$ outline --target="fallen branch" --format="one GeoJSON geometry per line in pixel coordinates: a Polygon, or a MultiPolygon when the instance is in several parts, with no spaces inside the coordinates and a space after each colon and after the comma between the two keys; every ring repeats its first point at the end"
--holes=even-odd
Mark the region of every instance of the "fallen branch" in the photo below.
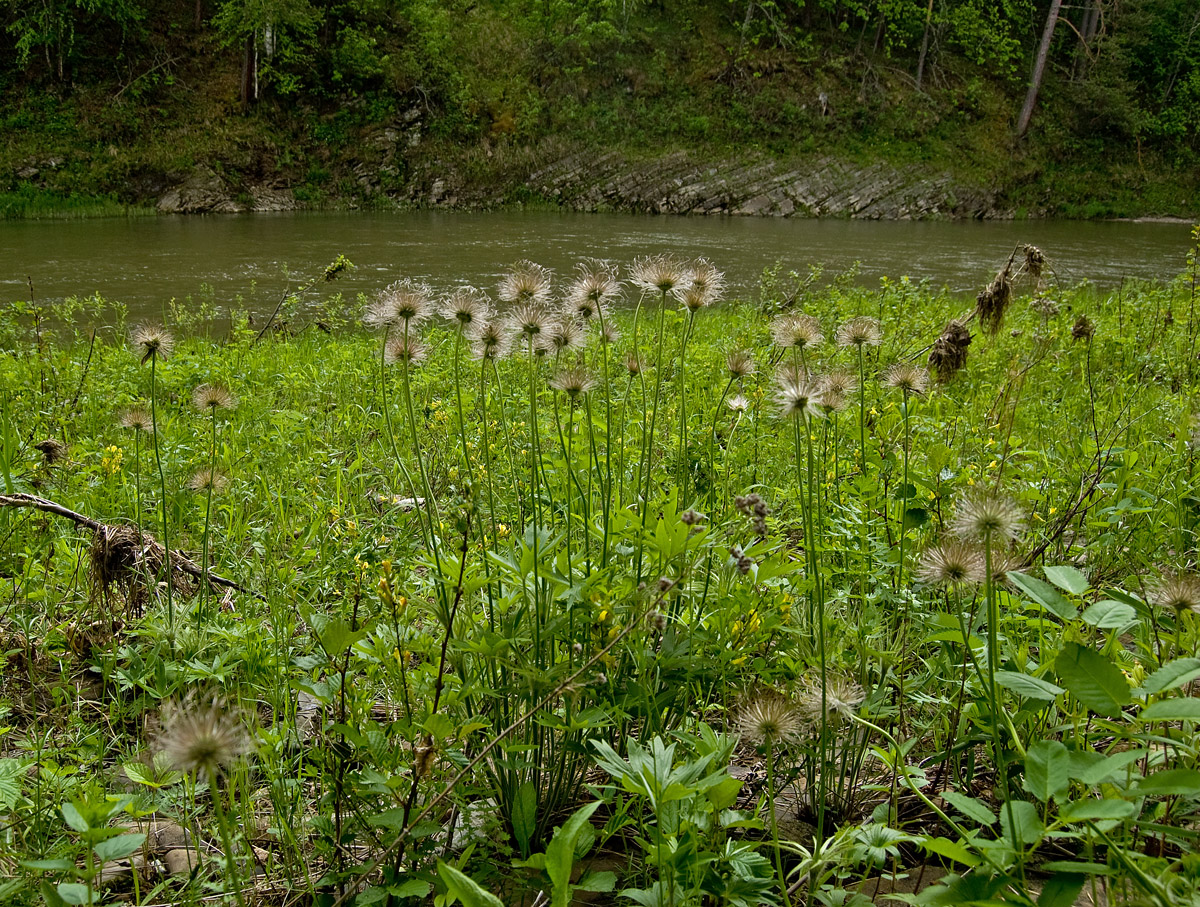
{"type": "MultiPolygon", "coordinates": [[[[23,493],[0,495],[0,506],[28,507],[63,517],[98,534],[110,533],[121,527],[110,526],[45,498],[23,493]]],[[[207,580],[211,585],[231,589],[263,600],[264,596],[246,589],[234,581],[209,571],[204,571],[181,551],[171,551],[170,556],[171,567],[198,580],[207,580]]],[[[159,547],[151,536],[143,534],[142,543],[144,549],[159,547]]]]}

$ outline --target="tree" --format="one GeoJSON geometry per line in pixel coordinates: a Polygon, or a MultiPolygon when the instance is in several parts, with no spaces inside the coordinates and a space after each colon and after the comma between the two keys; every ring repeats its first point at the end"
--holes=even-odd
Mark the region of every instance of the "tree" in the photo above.
{"type": "Polygon", "coordinates": [[[1052,0],[1050,5],[1024,103],[1017,123],[1017,136],[1022,137],[1027,131],[1038,96],[1046,63],[1058,18],[1062,0],[1052,0]]]}

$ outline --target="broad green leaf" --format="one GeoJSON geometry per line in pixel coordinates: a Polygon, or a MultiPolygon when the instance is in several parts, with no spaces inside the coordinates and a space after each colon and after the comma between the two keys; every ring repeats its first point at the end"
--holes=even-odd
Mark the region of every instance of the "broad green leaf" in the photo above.
{"type": "Polygon", "coordinates": [[[1200,676],[1200,659],[1194,658],[1178,658],[1159,668],[1144,681],[1141,688],[1142,693],[1151,695],[1156,694],[1180,687],[1200,676]]]}
{"type": "Polygon", "coordinates": [[[1141,710],[1138,719],[1142,721],[1200,721],[1200,698],[1188,697],[1178,697],[1158,701],[1141,710]]]}
{"type": "Polygon", "coordinates": [[[62,871],[74,869],[75,865],[73,861],[65,859],[46,859],[42,860],[23,860],[19,862],[22,867],[37,871],[62,871]]]}
{"type": "Polygon", "coordinates": [[[552,887],[551,904],[555,907],[567,907],[571,899],[570,875],[577,855],[577,844],[586,837],[595,837],[588,820],[600,805],[602,801],[594,801],[578,809],[554,834],[546,850],[546,872],[550,879],[552,887]]]}
{"type": "Polygon", "coordinates": [[[1047,803],[1053,797],[1059,796],[1069,785],[1069,757],[1065,746],[1058,740],[1039,740],[1027,749],[1023,787],[1043,803],[1047,803]]]}
{"type": "Polygon", "coordinates": [[[1092,626],[1102,629],[1118,629],[1136,621],[1136,612],[1130,605],[1112,600],[1107,599],[1095,603],[1084,610],[1080,616],[1082,620],[1092,626]]]}
{"type": "Polygon", "coordinates": [[[64,903],[77,907],[90,904],[89,897],[90,893],[88,888],[85,884],[79,883],[68,883],[64,882],[57,885],[57,894],[64,903]]]}
{"type": "Polygon", "coordinates": [[[962,864],[973,867],[979,864],[980,858],[962,844],[942,837],[924,837],[920,842],[923,847],[930,852],[962,864]]]}
{"type": "Polygon", "coordinates": [[[518,788],[512,808],[512,815],[511,819],[514,833],[519,850],[523,855],[528,853],[530,842],[536,828],[536,822],[538,791],[532,781],[527,781],[518,788]]]}
{"type": "Polygon", "coordinates": [[[1138,811],[1136,804],[1126,800],[1116,799],[1085,799],[1066,803],[1060,807],[1059,816],[1063,821],[1073,823],[1088,820],[1119,820],[1133,817],[1138,811]]]}
{"type": "Polygon", "coordinates": [[[367,822],[373,826],[386,828],[397,831],[402,830],[406,824],[407,810],[403,807],[394,807],[368,817],[367,822]]]}
{"type": "Polygon", "coordinates": [[[1052,861],[1042,865],[1040,869],[1045,872],[1057,872],[1080,873],[1088,875],[1096,875],[1107,876],[1113,874],[1112,868],[1104,864],[1090,862],[1052,861]]]}
{"type": "Polygon", "coordinates": [[[1048,580],[1060,588],[1075,595],[1084,595],[1090,587],[1089,582],[1079,570],[1071,566],[1045,566],[1044,572],[1048,580]]]}
{"type": "Polygon", "coordinates": [[[1015,571],[1007,572],[1007,577],[1010,581],[1035,602],[1061,619],[1065,621],[1074,619],[1078,613],[1076,607],[1057,590],[1049,584],[1039,579],[1015,571]]]}
{"type": "Polygon", "coordinates": [[[1023,697],[1043,701],[1053,701],[1057,695],[1065,692],[1064,688],[1043,679],[1012,671],[995,671],[996,684],[1023,697]]]}
{"type": "Polygon", "coordinates": [[[1077,873],[1058,872],[1046,881],[1036,903],[1038,907],[1072,907],[1081,892],[1086,879],[1085,875],[1077,873]]]}
{"type": "Polygon", "coordinates": [[[369,907],[387,898],[389,893],[387,889],[379,886],[372,886],[366,888],[358,893],[353,900],[354,907],[369,907]]]}
{"type": "Polygon", "coordinates": [[[1066,642],[1055,661],[1055,669],[1063,686],[1083,704],[1096,713],[1110,717],[1122,717],[1122,707],[1132,701],[1129,685],[1120,671],[1112,662],[1091,648],[1072,642],[1066,642]]]}
{"type": "Polygon", "coordinates": [[[144,833],[132,833],[117,836],[97,843],[93,849],[97,857],[102,861],[108,861],[122,859],[139,850],[147,838],[144,833]]]}
{"type": "Polygon", "coordinates": [[[919,528],[927,524],[931,518],[927,509],[916,507],[905,508],[902,521],[902,528],[906,531],[919,528]]]}
{"type": "Polygon", "coordinates": [[[499,898],[484,889],[468,876],[456,868],[439,859],[438,864],[438,872],[446,886],[450,904],[456,899],[460,900],[465,907],[505,907],[499,898]]]}
{"type": "Polygon", "coordinates": [[[992,825],[997,821],[997,817],[986,804],[979,800],[948,789],[942,793],[941,797],[963,815],[986,827],[992,825]]]}
{"type": "Polygon", "coordinates": [[[1012,800],[999,806],[998,811],[1001,825],[1005,838],[1009,840],[1015,839],[1023,846],[1030,846],[1039,841],[1044,832],[1044,826],[1039,816],[1037,807],[1032,803],[1022,800],[1012,800]],[[1012,825],[1009,824],[1011,810],[1012,825]]]}
{"type": "Polygon", "coordinates": [[[1118,752],[1108,756],[1092,752],[1074,752],[1070,753],[1071,763],[1071,777],[1089,787],[1093,787],[1102,783],[1118,783],[1125,778],[1127,765],[1144,757],[1148,753],[1144,748],[1118,752]]]}
{"type": "Polygon", "coordinates": [[[601,893],[611,892],[615,888],[616,880],[615,872],[607,871],[590,872],[583,876],[578,883],[574,886],[576,890],[601,893]]]}
{"type": "Polygon", "coordinates": [[[62,814],[69,827],[78,832],[86,832],[90,828],[89,824],[75,804],[70,802],[64,802],[61,807],[62,814]]]}
{"type": "Polygon", "coordinates": [[[1200,795],[1200,771],[1189,769],[1169,769],[1156,772],[1139,781],[1129,792],[1137,796],[1159,797],[1168,796],[1193,796],[1200,795]]]}
{"type": "Polygon", "coordinates": [[[452,720],[442,713],[438,712],[433,714],[426,718],[423,724],[424,729],[437,740],[443,740],[451,736],[454,732],[454,724],[452,720]]]}
{"type": "Polygon", "coordinates": [[[411,879],[399,884],[388,886],[387,892],[397,898],[426,898],[433,887],[430,882],[420,879],[411,879]]]}

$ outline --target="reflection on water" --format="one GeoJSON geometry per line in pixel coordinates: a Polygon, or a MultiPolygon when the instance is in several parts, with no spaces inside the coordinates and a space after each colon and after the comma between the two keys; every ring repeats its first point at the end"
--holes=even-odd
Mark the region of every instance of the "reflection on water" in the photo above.
{"type": "Polygon", "coordinates": [[[53,222],[0,222],[0,296],[7,299],[28,298],[27,276],[42,301],[96,292],[129,305],[134,315],[158,313],[170,299],[211,293],[216,305],[227,306],[240,296],[252,310],[269,310],[285,289],[310,280],[340,253],[358,266],[336,285],[342,293],[373,292],[400,276],[422,279],[441,289],[464,281],[491,289],[507,263],[526,257],[566,274],[583,257],[609,258],[624,264],[641,255],[671,250],[685,257],[705,256],[727,272],[734,293],[753,293],[763,269],[777,263],[805,274],[813,264],[831,274],[860,264],[859,282],[876,286],[881,277],[923,279],[960,293],[977,292],[1003,263],[1018,242],[1041,246],[1057,278],[1068,286],[1085,280],[1109,288],[1128,278],[1169,279],[1183,269],[1190,236],[1187,224],[1029,221],[1013,222],[888,222],[715,217],[703,218],[540,212],[466,213],[367,213],[341,212],[195,217],[154,217],[53,222]]]}

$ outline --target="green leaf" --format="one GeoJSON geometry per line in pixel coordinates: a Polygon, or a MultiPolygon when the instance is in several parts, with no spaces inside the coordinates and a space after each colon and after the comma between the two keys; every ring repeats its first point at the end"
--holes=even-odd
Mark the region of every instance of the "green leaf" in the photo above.
{"type": "Polygon", "coordinates": [[[1037,901],[1037,907],[1072,907],[1081,892],[1086,879],[1084,874],[1059,872],[1047,880],[1037,901]]]}
{"type": "Polygon", "coordinates": [[[1065,746],[1058,740],[1039,740],[1027,749],[1025,765],[1024,789],[1032,794],[1042,803],[1047,803],[1053,797],[1058,796],[1068,788],[1070,760],[1065,746]]]}
{"type": "Polygon", "coordinates": [[[90,903],[89,897],[90,893],[87,885],[80,883],[70,883],[64,882],[57,885],[57,893],[63,902],[70,905],[86,905],[90,903]]]}
{"type": "Polygon", "coordinates": [[[994,824],[997,820],[997,816],[982,801],[951,790],[947,790],[942,793],[943,799],[954,807],[958,812],[985,827],[994,824]]]}
{"type": "Polygon", "coordinates": [[[1113,874],[1113,870],[1108,865],[1090,862],[1052,861],[1044,864],[1040,867],[1042,871],[1053,872],[1082,873],[1088,875],[1096,875],[1107,876],[1113,874]]]}
{"type": "Polygon", "coordinates": [[[1136,796],[1158,797],[1173,796],[1193,796],[1200,795],[1200,771],[1189,769],[1169,769],[1154,773],[1138,782],[1129,792],[1136,796]]]}
{"type": "Polygon", "coordinates": [[[1076,606],[1068,600],[1059,592],[1046,582],[1019,572],[1014,571],[1006,573],[1008,579],[1035,602],[1061,619],[1065,621],[1074,619],[1077,614],[1076,606]]]}
{"type": "Polygon", "coordinates": [[[577,853],[577,844],[587,836],[594,837],[594,832],[589,823],[589,819],[600,805],[602,801],[594,801],[578,809],[554,834],[546,850],[546,864],[545,869],[552,886],[551,904],[555,907],[567,907],[571,899],[570,876],[577,853]]]}
{"type": "Polygon", "coordinates": [[[424,721],[423,728],[437,740],[443,740],[451,736],[454,732],[454,723],[450,718],[439,712],[431,715],[424,721]]]}
{"type": "Polygon", "coordinates": [[[1072,642],[1066,642],[1055,661],[1055,669],[1061,682],[1072,695],[1090,709],[1098,714],[1116,718],[1122,715],[1122,707],[1131,701],[1130,688],[1122,673],[1112,662],[1091,648],[1072,642]]]}
{"type": "Polygon", "coordinates": [[[43,860],[23,860],[19,862],[22,867],[36,871],[63,871],[75,869],[75,863],[66,859],[45,859],[43,860]]]}
{"type": "Polygon", "coordinates": [[[1188,697],[1176,697],[1159,701],[1145,707],[1137,717],[1142,721],[1200,721],[1200,698],[1188,697]]]}
{"type": "Polygon", "coordinates": [[[48,907],[63,907],[64,902],[53,885],[47,880],[43,880],[40,884],[39,889],[48,907]]]}
{"type": "Polygon", "coordinates": [[[962,844],[942,837],[924,837],[920,842],[923,847],[930,852],[962,864],[973,867],[979,864],[980,859],[962,844]]]}
{"type": "Polygon", "coordinates": [[[1108,599],[1097,602],[1086,608],[1080,616],[1082,620],[1092,626],[1102,629],[1118,629],[1136,621],[1136,611],[1131,605],[1108,599]]]}
{"type": "Polygon", "coordinates": [[[603,871],[599,872],[590,872],[583,876],[575,887],[576,890],[601,893],[611,892],[615,888],[616,876],[612,871],[603,871]]]}
{"type": "Polygon", "coordinates": [[[504,907],[500,899],[485,890],[463,872],[439,859],[438,864],[438,872],[446,886],[449,899],[448,903],[452,904],[455,899],[460,900],[465,907],[504,907]]]}
{"type": "Polygon", "coordinates": [[[1071,566],[1048,566],[1043,568],[1047,579],[1059,588],[1075,595],[1084,595],[1091,586],[1085,576],[1077,569],[1071,566]]]}
{"type": "Polygon", "coordinates": [[[538,792],[537,788],[532,781],[527,781],[518,788],[512,807],[512,815],[511,819],[514,833],[519,850],[523,855],[528,853],[531,840],[536,828],[536,823],[538,792]]]}
{"type": "Polygon", "coordinates": [[[1115,799],[1085,799],[1066,803],[1060,807],[1059,816],[1065,822],[1074,823],[1090,820],[1119,820],[1131,818],[1139,811],[1136,804],[1125,800],[1115,799]]]}
{"type": "Polygon", "coordinates": [[[1148,753],[1144,748],[1118,752],[1108,756],[1088,751],[1071,753],[1071,777],[1089,787],[1093,787],[1102,783],[1119,783],[1125,774],[1124,770],[1129,764],[1142,758],[1148,753]]]}
{"type": "Polygon", "coordinates": [[[7,810],[15,810],[21,795],[21,784],[26,772],[21,761],[16,759],[0,759],[0,808],[7,810]]]}
{"type": "Polygon", "coordinates": [[[432,886],[430,882],[420,879],[411,879],[397,885],[388,885],[387,892],[397,898],[424,898],[430,893],[432,886]]]}
{"type": "Polygon", "coordinates": [[[999,806],[1000,824],[1005,837],[1010,840],[1015,838],[1021,846],[1027,847],[1037,843],[1044,833],[1044,826],[1039,816],[1037,808],[1034,804],[1023,800],[1012,800],[999,806]],[[1011,828],[1009,820],[1010,809],[1012,821],[1011,828]]]}
{"type": "Polygon", "coordinates": [[[132,833],[117,836],[97,843],[93,849],[97,857],[102,861],[108,861],[122,859],[137,851],[141,848],[147,837],[145,833],[132,833]]]}
{"type": "Polygon", "coordinates": [[[1043,679],[1012,671],[995,671],[995,679],[997,684],[1005,689],[1027,698],[1043,701],[1053,701],[1057,695],[1065,692],[1064,688],[1043,679]]]}
{"type": "Polygon", "coordinates": [[[83,816],[78,808],[74,803],[68,802],[62,804],[61,811],[64,818],[69,827],[78,832],[84,832],[88,831],[90,827],[88,822],[83,816]]]}
{"type": "Polygon", "coordinates": [[[906,531],[919,528],[927,524],[930,519],[929,513],[926,509],[918,507],[905,508],[902,521],[902,528],[906,531]]]}
{"type": "Polygon", "coordinates": [[[1156,694],[1180,687],[1200,676],[1200,659],[1194,658],[1178,658],[1161,667],[1148,677],[1142,685],[1140,692],[1151,695],[1156,694]]]}

